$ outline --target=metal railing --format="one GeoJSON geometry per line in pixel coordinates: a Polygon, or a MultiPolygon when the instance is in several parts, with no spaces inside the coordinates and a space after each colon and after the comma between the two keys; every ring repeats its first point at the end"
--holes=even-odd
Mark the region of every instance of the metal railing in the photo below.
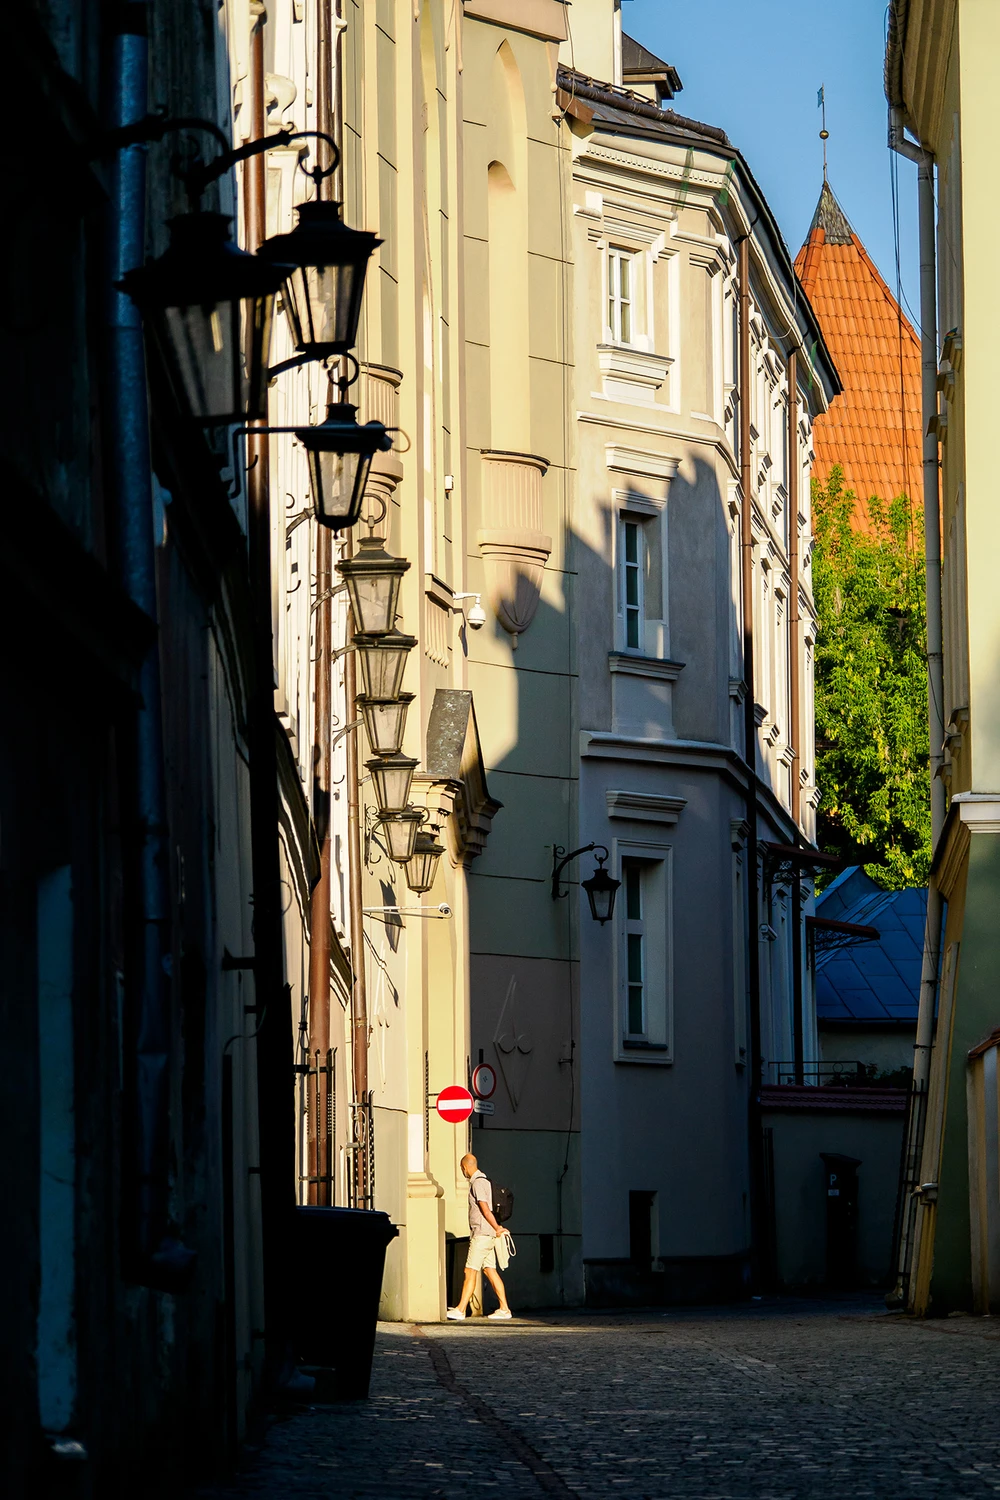
{"type": "Polygon", "coordinates": [[[890,1082],[880,1074],[876,1065],[864,1063],[858,1060],[841,1060],[826,1062],[767,1061],[764,1065],[762,1082],[771,1086],[782,1086],[798,1084],[825,1087],[881,1087],[892,1086],[890,1082]]]}

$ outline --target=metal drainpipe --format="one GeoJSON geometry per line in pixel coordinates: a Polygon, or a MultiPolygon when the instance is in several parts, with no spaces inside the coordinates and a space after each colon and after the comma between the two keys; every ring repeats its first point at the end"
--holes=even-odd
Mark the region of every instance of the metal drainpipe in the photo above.
{"type": "MultiPolygon", "coordinates": [[[[368,1092],[368,1021],[363,908],[360,770],[360,753],[358,733],[346,735],[349,904],[353,980],[352,995],[352,1072],[355,1105],[363,1108],[368,1092]]],[[[342,0],[336,0],[335,87],[332,97],[335,139],[340,146],[344,137],[342,76],[343,37],[342,0]]],[[[371,1190],[368,1180],[368,1121],[361,1141],[355,1124],[354,1141],[356,1148],[354,1166],[358,1205],[364,1205],[371,1190]]],[[[347,723],[356,719],[357,658],[354,652],[345,654],[345,694],[347,723]]],[[[342,161],[334,180],[338,196],[344,197],[344,169],[342,161]]],[[[353,556],[353,537],[350,531],[345,534],[344,559],[353,556]]],[[[348,640],[354,634],[354,620],[348,613],[348,640]]]]}
{"type": "MultiPolygon", "coordinates": [[[[933,849],[936,853],[946,813],[945,786],[941,776],[944,760],[944,711],[938,439],[930,424],[937,411],[937,337],[934,161],[932,153],[905,139],[901,110],[890,107],[889,147],[918,165],[923,452],[923,488],[928,689],[930,787],[933,849]]],[[[925,1124],[922,1099],[926,1099],[933,1046],[943,904],[941,895],[932,877],[929,884],[914,1059],[913,1085],[904,1170],[915,1171],[920,1162],[925,1124]]],[[[903,1205],[897,1289],[889,1296],[898,1302],[906,1292],[914,1243],[915,1199],[903,1205]]]]}
{"type": "MultiPolygon", "coordinates": [[[[268,438],[251,430],[247,440],[248,554],[254,621],[254,682],[248,710],[255,993],[258,1010],[256,1036],[261,1208],[264,1257],[265,1347],[269,1381],[282,1381],[288,1365],[290,1227],[295,1198],[294,1139],[293,1028],[289,987],[285,983],[279,852],[279,809],[272,624],[271,530],[268,438]]],[[[253,250],[266,237],[266,183],[264,155],[258,155],[244,166],[245,213],[247,248],[253,250]]],[[[249,139],[265,134],[263,27],[267,17],[261,5],[251,37],[249,139]]]]}
{"type": "MultiPolygon", "coordinates": [[[[332,678],[332,628],[333,536],[327,526],[316,526],[316,606],[314,683],[313,816],[320,848],[320,877],[311,895],[310,914],[309,1015],[310,1059],[317,1069],[317,1079],[326,1078],[325,1089],[317,1089],[318,1104],[310,1148],[310,1202],[321,1205],[333,1202],[333,1164],[327,1105],[333,1079],[318,1070],[326,1067],[330,1043],[331,903],[332,855],[330,822],[332,678]]],[[[331,135],[334,127],[332,100],[334,62],[330,7],[321,3],[317,15],[317,129],[331,135]]],[[[329,177],[318,184],[317,197],[333,197],[329,177]]],[[[325,165],[326,145],[321,142],[321,164],[325,165]]]]}
{"type": "MultiPolygon", "coordinates": [[[[800,842],[801,796],[800,767],[801,747],[799,568],[799,484],[797,352],[794,348],[787,359],[788,413],[787,422],[790,599],[789,604],[790,747],[792,754],[790,800],[796,843],[800,842]]],[[[804,1037],[802,953],[802,891],[799,875],[792,872],[793,1043],[795,1083],[804,1084],[804,1037]]]]}
{"type": "MultiPolygon", "coordinates": [[[[136,1276],[143,1283],[173,1288],[193,1268],[194,1253],[168,1232],[170,1175],[171,902],[161,706],[159,639],[148,651],[140,672],[141,703],[134,723],[132,817],[137,844],[138,890],[135,903],[142,924],[132,1017],[135,1055],[134,1100],[126,1130],[138,1183],[135,1225],[136,1276]]],[[[113,288],[124,273],[145,260],[146,148],[134,146],[119,152],[114,167],[109,208],[110,296],[108,326],[109,448],[118,566],[123,589],[150,618],[157,621],[156,560],[145,360],[141,317],[130,299],[113,288]]],[[[120,29],[112,39],[113,126],[125,125],[147,114],[148,49],[146,4],[133,2],[119,8],[120,29]]]]}
{"type": "Polygon", "coordinates": [[[755,717],[754,667],[752,479],[750,400],[752,385],[750,331],[749,235],[745,235],[738,244],[739,316],[739,456],[742,496],[741,519],[741,559],[744,713],[744,752],[747,769],[747,839],[748,977],[750,1020],[750,1065],[748,1115],[752,1249],[755,1281],[761,1280],[765,1222],[763,1141],[759,1098],[762,1072],[760,994],[757,798],[757,729],[755,717]]]}

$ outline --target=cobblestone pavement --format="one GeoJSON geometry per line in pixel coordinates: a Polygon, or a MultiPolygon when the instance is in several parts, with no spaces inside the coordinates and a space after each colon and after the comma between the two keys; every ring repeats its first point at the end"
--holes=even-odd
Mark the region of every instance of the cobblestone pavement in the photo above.
{"type": "Polygon", "coordinates": [[[236,1488],[211,1491],[211,1500],[369,1497],[403,1500],[502,1494],[511,1500],[548,1495],[594,1500],[609,1496],[698,1500],[811,1500],[929,1496],[960,1500],[1000,1493],[1000,1319],[956,1318],[923,1324],[882,1312],[874,1301],[827,1303],[775,1299],[746,1307],[637,1313],[544,1315],[501,1325],[472,1320],[463,1325],[381,1325],[370,1402],[313,1407],[273,1424],[261,1453],[236,1488]]]}

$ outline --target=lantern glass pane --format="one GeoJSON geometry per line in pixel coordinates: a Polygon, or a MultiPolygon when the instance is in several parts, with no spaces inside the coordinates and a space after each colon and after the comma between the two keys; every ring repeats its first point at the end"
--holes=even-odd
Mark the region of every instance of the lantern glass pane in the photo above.
{"type": "Polygon", "coordinates": [[[352,571],[347,580],[356,629],[367,634],[384,634],[390,631],[395,623],[400,582],[400,575],[383,571],[365,574],[352,571]]]}
{"type": "Polygon", "coordinates": [[[414,854],[404,867],[407,884],[410,890],[417,894],[424,894],[432,888],[436,874],[437,865],[444,848],[429,835],[418,835],[414,854]]]}
{"type": "Polygon", "coordinates": [[[397,700],[359,700],[371,753],[376,756],[397,755],[401,750],[408,707],[413,698],[413,694],[402,694],[397,700]]]}
{"type": "Polygon", "coordinates": [[[345,526],[356,520],[365,479],[371,461],[370,456],[355,453],[309,449],[309,462],[317,515],[320,520],[330,524],[345,526]],[[357,493],[358,507],[354,502],[357,493]]]}
{"type": "Polygon", "coordinates": [[[266,376],[273,319],[274,296],[220,301],[207,306],[167,306],[160,312],[167,350],[179,374],[189,408],[196,421],[207,426],[264,418],[267,412],[266,376]]]}
{"type": "Polygon", "coordinates": [[[355,343],[366,267],[353,264],[296,267],[286,281],[286,303],[296,345],[300,349],[323,346],[332,351],[334,347],[346,350],[355,343]]]}
{"type": "Polygon", "coordinates": [[[196,420],[205,424],[239,420],[243,405],[243,394],[240,301],[229,301],[203,306],[167,307],[162,310],[167,346],[173,355],[190,409],[196,420]]]}
{"type": "Polygon", "coordinates": [[[411,858],[422,819],[422,814],[416,810],[408,810],[383,819],[380,826],[390,857],[394,862],[404,863],[411,858]]]}
{"type": "Polygon", "coordinates": [[[401,812],[407,805],[413,776],[417,761],[411,757],[395,756],[371,760],[366,763],[371,774],[377,803],[381,813],[401,812]]]}
{"type": "Polygon", "coordinates": [[[355,642],[360,662],[365,695],[370,698],[385,699],[399,698],[408,653],[415,641],[410,637],[394,635],[374,639],[355,636],[355,642]]]}

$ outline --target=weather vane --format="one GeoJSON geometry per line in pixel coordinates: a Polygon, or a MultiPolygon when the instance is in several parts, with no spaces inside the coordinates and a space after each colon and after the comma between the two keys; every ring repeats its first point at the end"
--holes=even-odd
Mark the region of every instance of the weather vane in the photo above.
{"type": "Polygon", "coordinates": [[[829,138],[829,133],[826,127],[825,102],[825,85],[820,86],[817,96],[817,106],[822,110],[822,127],[819,134],[823,145],[823,178],[825,184],[827,180],[827,142],[829,138]]]}

